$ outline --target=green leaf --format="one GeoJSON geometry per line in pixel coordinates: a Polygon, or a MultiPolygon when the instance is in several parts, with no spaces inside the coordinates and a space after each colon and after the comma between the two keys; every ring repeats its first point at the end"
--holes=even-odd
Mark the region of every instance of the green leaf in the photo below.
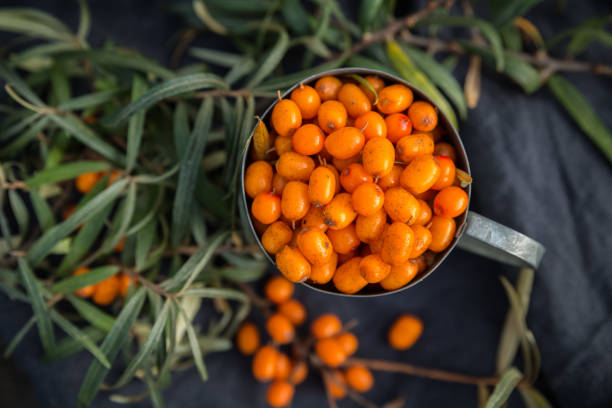
{"type": "Polygon", "coordinates": [[[139,98],[128,105],[120,111],[109,117],[102,119],[101,123],[111,127],[115,127],[123,123],[133,115],[140,111],[148,108],[163,99],[199,89],[208,88],[226,88],[226,84],[221,79],[214,75],[201,73],[202,74],[194,74],[175,78],[161,84],[152,87],[148,90],[139,98]]]}
{"type": "Polygon", "coordinates": [[[172,242],[174,246],[178,246],[187,232],[187,225],[189,220],[190,210],[192,206],[197,177],[212,121],[213,107],[214,102],[212,98],[206,98],[202,103],[183,158],[182,158],[176,192],[174,198],[174,202],[172,214],[172,242]]]}
{"type": "MultiPolygon", "coordinates": [[[[83,343],[69,336],[66,337],[58,341],[55,348],[44,356],[44,360],[49,361],[57,361],[83,350],[83,343]]],[[[87,336],[91,341],[96,343],[100,341],[104,338],[105,332],[91,326],[88,326],[81,330],[83,334],[87,336]]]]}
{"type": "MultiPolygon", "coordinates": [[[[0,151],[0,157],[12,158],[13,156],[30,142],[36,138],[39,134],[47,125],[49,120],[45,117],[41,118],[33,125],[26,131],[21,134],[10,143],[3,147],[0,151]]],[[[37,114],[33,116],[38,117],[37,114]]]]}
{"type": "Polygon", "coordinates": [[[94,326],[106,332],[109,332],[115,323],[115,319],[113,317],[102,311],[91,303],[81,299],[74,295],[68,294],[66,298],[83,318],[94,326]]]}
{"type": "Polygon", "coordinates": [[[186,104],[182,101],[179,101],[176,106],[173,117],[173,131],[175,148],[178,158],[182,158],[185,150],[189,141],[190,133],[189,126],[189,122],[186,104]]]}
{"type": "Polygon", "coordinates": [[[552,404],[544,397],[545,396],[532,386],[528,384],[528,386],[519,387],[518,390],[522,398],[524,404],[526,408],[553,408],[552,404]]]}
{"type": "Polygon", "coordinates": [[[240,291],[226,288],[195,288],[191,289],[184,290],[184,296],[193,296],[203,298],[222,298],[239,301],[242,305],[235,315],[234,320],[226,332],[226,336],[231,337],[234,333],[240,324],[248,314],[250,309],[250,303],[246,294],[240,291]]]}
{"type": "Polygon", "coordinates": [[[308,15],[300,0],[283,0],[282,3],[281,12],[286,22],[286,26],[299,35],[304,35],[309,32],[308,19],[308,15]]]}
{"type": "Polygon", "coordinates": [[[21,278],[23,283],[26,288],[35,316],[41,342],[45,351],[53,349],[55,343],[53,329],[49,313],[44,302],[40,284],[35,277],[30,268],[27,261],[22,258],[18,258],[18,266],[21,278]]]}
{"type": "Polygon", "coordinates": [[[139,184],[159,184],[175,175],[180,169],[180,163],[176,163],[171,169],[160,175],[139,175],[134,178],[135,182],[139,184]]]}
{"type": "Polygon", "coordinates": [[[607,46],[612,46],[612,34],[606,32],[604,28],[597,28],[585,27],[579,29],[573,36],[567,47],[567,53],[569,57],[573,57],[580,53],[593,42],[597,41],[607,46]]]}
{"type": "Polygon", "coordinates": [[[378,102],[378,96],[377,92],[372,86],[366,79],[359,75],[351,74],[347,75],[347,76],[355,80],[361,85],[362,85],[370,92],[374,95],[375,99],[372,105],[376,105],[378,102]]]}
{"type": "Polygon", "coordinates": [[[176,302],[176,304],[185,323],[188,338],[194,359],[196,366],[201,377],[203,381],[206,381],[208,378],[206,367],[203,360],[202,350],[201,350],[199,342],[191,321],[181,306],[179,302],[176,302]]]}
{"type": "Polygon", "coordinates": [[[192,3],[194,11],[196,15],[209,29],[215,33],[222,35],[228,34],[228,29],[226,28],[220,23],[209,13],[207,8],[203,0],[193,0],[192,3]]]}
{"type": "MultiPolygon", "coordinates": [[[[131,172],[136,164],[141,142],[143,132],[145,116],[145,111],[142,111],[132,117],[129,121],[127,139],[127,147],[126,170],[127,172],[131,172]]],[[[140,97],[147,90],[146,82],[137,75],[135,74],[132,87],[132,101],[133,101],[140,97]]]]}
{"type": "Polygon", "coordinates": [[[9,190],[8,193],[9,202],[11,209],[19,227],[21,237],[25,237],[27,233],[29,225],[29,212],[23,200],[17,191],[13,190],[9,190]]]}
{"type": "Polygon", "coordinates": [[[108,162],[96,161],[75,161],[53,167],[44,169],[25,181],[25,184],[30,188],[35,188],[47,184],[76,178],[79,175],[84,173],[97,172],[110,169],[110,166],[108,162]]]}
{"type": "Polygon", "coordinates": [[[514,389],[516,387],[523,377],[522,373],[512,366],[503,373],[498,383],[495,387],[485,407],[486,408],[500,408],[507,400],[514,389]]]}
{"type": "Polygon", "coordinates": [[[611,163],[612,161],[612,134],[577,88],[564,78],[558,75],[554,75],[549,78],[548,85],[550,90],[574,120],[580,129],[595,143],[611,163]]]}
{"type": "MultiPolygon", "coordinates": [[[[101,351],[107,356],[109,361],[113,361],[129,337],[131,328],[139,314],[144,302],[146,292],[144,288],[140,288],[136,292],[123,308],[110,331],[101,345],[101,351]]],[[[105,377],[109,370],[97,361],[93,361],[86,374],[78,396],[78,407],[81,408],[89,407],[96,395],[105,377]]]]}
{"type": "Polygon", "coordinates": [[[279,35],[278,39],[276,43],[265,56],[264,55],[259,63],[259,69],[254,74],[248,82],[246,86],[248,88],[253,88],[262,82],[279,64],[287,51],[289,44],[289,37],[286,31],[281,28],[275,28],[279,35]]]}
{"type": "Polygon", "coordinates": [[[155,382],[150,369],[145,369],[145,382],[149,391],[151,401],[153,408],[165,408],[165,406],[159,385],[155,382]]]}
{"type": "Polygon", "coordinates": [[[103,104],[109,101],[114,98],[117,94],[119,90],[105,90],[76,97],[61,103],[56,107],[63,111],[69,111],[85,109],[98,106],[103,104]]]}
{"type": "Polygon", "coordinates": [[[192,56],[212,64],[224,67],[231,68],[241,63],[243,57],[240,55],[217,50],[197,47],[191,47],[187,53],[192,56]]]}
{"type": "Polygon", "coordinates": [[[245,57],[240,63],[236,65],[228,72],[224,78],[224,81],[230,86],[240,79],[252,72],[257,66],[255,60],[249,57],[245,57]]]}
{"type": "Polygon", "coordinates": [[[164,197],[164,191],[165,191],[163,186],[158,186],[158,191],[154,202],[152,206],[148,212],[137,222],[130,228],[126,232],[125,236],[129,236],[137,232],[143,228],[156,216],[161,205],[164,197]]]}
{"type": "Polygon", "coordinates": [[[47,201],[40,195],[39,191],[35,189],[30,189],[30,199],[36,216],[43,232],[45,232],[55,224],[55,218],[53,214],[52,210],[47,201]]]}
{"type": "Polygon", "coordinates": [[[90,26],[91,20],[90,12],[87,0],[79,0],[80,16],[79,25],[77,33],[77,37],[78,37],[80,41],[85,41],[88,34],[90,30],[90,26]]]}
{"type": "Polygon", "coordinates": [[[32,316],[20,330],[16,334],[6,348],[3,355],[5,359],[11,356],[13,352],[29,331],[33,327],[36,322],[36,317],[32,316]]]}
{"type": "Polygon", "coordinates": [[[317,66],[298,72],[282,76],[275,76],[269,79],[253,90],[259,92],[282,90],[287,88],[310,76],[329,70],[340,67],[346,58],[339,58],[339,59],[321,64],[317,66]]]}
{"type": "Polygon", "coordinates": [[[118,266],[108,265],[91,269],[89,272],[79,275],[66,278],[58,282],[51,286],[51,292],[54,294],[71,293],[81,288],[92,285],[105,280],[114,275],[119,271],[118,266]]]}
{"type": "Polygon", "coordinates": [[[521,34],[518,28],[513,25],[509,25],[501,29],[500,33],[504,42],[507,47],[507,49],[511,51],[520,52],[522,48],[522,43],[521,34]]]}
{"type": "Polygon", "coordinates": [[[125,237],[132,219],[136,207],[137,191],[137,183],[130,183],[126,197],[122,202],[117,212],[118,216],[116,216],[100,249],[100,254],[105,254],[111,252],[123,237],[125,237]]]}
{"type": "Polygon", "coordinates": [[[60,40],[69,41],[71,38],[71,34],[65,26],[53,17],[47,14],[43,17],[43,12],[26,9],[5,9],[0,11],[0,30],[26,35],[32,37],[51,40],[60,40]]]}
{"type": "Polygon", "coordinates": [[[379,11],[382,9],[384,1],[382,0],[361,0],[360,4],[359,13],[359,23],[362,29],[365,31],[368,29],[370,24],[374,19],[379,11]]]}
{"type": "Polygon", "coordinates": [[[43,107],[45,104],[31,88],[12,70],[6,66],[3,62],[0,61],[0,78],[2,78],[30,102],[36,105],[36,106],[43,107]]]}
{"type": "Polygon", "coordinates": [[[541,1],[542,0],[495,0],[491,1],[492,19],[492,24],[496,27],[504,27],[512,23],[515,18],[523,16],[528,10],[541,1]]]}
{"type": "Polygon", "coordinates": [[[157,223],[152,220],[149,222],[137,233],[136,240],[135,261],[135,265],[137,270],[143,270],[146,264],[148,254],[151,247],[156,236],[157,227],[157,223]]]}
{"type": "Polygon", "coordinates": [[[388,73],[394,75],[399,75],[394,68],[387,66],[376,60],[360,55],[354,55],[347,59],[345,66],[350,67],[359,67],[372,69],[377,70],[388,73]]]}

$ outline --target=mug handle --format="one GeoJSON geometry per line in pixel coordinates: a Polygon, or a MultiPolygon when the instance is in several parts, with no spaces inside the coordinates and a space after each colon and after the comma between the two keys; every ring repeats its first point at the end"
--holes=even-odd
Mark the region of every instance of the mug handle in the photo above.
{"type": "Polygon", "coordinates": [[[514,266],[523,267],[530,267],[536,269],[539,265],[545,250],[543,245],[531,238],[521,233],[487,218],[472,211],[468,211],[467,217],[466,226],[457,244],[460,248],[494,260],[514,266]]]}

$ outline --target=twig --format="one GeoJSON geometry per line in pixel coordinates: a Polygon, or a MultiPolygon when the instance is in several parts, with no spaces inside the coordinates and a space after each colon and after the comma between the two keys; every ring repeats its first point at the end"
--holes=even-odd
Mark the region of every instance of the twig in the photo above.
{"type": "Polygon", "coordinates": [[[140,283],[153,291],[158,294],[166,297],[167,298],[176,298],[176,295],[168,292],[166,290],[154,283],[145,278],[139,273],[130,268],[122,267],[119,265],[121,267],[121,271],[129,277],[136,280],[140,283]]]}
{"type": "Polygon", "coordinates": [[[329,408],[337,408],[337,404],[336,401],[331,394],[331,393],[328,386],[327,385],[327,380],[328,382],[330,376],[325,370],[321,369],[321,373],[323,380],[323,384],[325,391],[328,403],[329,408]]]}
{"type": "MultiPolygon", "coordinates": [[[[229,252],[237,254],[243,254],[258,253],[260,248],[254,245],[250,245],[240,248],[233,246],[224,245],[217,248],[215,252],[218,253],[227,253],[229,252]]],[[[195,246],[190,246],[184,245],[166,252],[166,255],[173,255],[177,254],[182,255],[192,255],[202,248],[195,246]]]]}
{"type": "Polygon", "coordinates": [[[236,286],[247,295],[252,304],[261,309],[265,314],[270,312],[272,306],[271,302],[264,298],[258,295],[250,285],[240,282],[235,282],[236,286]]]}

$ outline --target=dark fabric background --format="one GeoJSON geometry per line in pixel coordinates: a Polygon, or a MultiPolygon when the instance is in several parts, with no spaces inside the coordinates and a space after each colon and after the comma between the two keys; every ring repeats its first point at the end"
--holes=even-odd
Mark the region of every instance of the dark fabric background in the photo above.
{"type": "MultiPolygon", "coordinates": [[[[612,405],[612,274],[609,259],[612,254],[612,166],[568,118],[546,88],[529,97],[512,84],[487,68],[483,78],[481,102],[460,128],[471,163],[474,180],[472,206],[474,210],[538,239],[548,250],[537,273],[528,320],[542,351],[542,374],[538,385],[557,407],[600,407],[612,405]]],[[[354,300],[327,296],[299,286],[295,296],[306,304],[311,315],[333,310],[345,320],[356,317],[361,323],[355,330],[361,341],[359,356],[394,360],[485,376],[493,372],[499,333],[508,305],[497,275],[516,279],[516,270],[456,249],[436,273],[419,286],[400,294],[376,299],[354,300]],[[404,311],[421,315],[426,325],[422,339],[408,352],[394,352],[386,344],[385,333],[393,318],[404,311]]],[[[17,349],[14,359],[0,364],[0,406],[11,407],[31,401],[38,407],[71,407],[91,358],[86,352],[53,364],[40,363],[41,350],[34,330],[17,349]]],[[[203,385],[194,368],[174,374],[172,387],[164,392],[168,407],[264,407],[265,387],[248,376],[251,361],[232,351],[206,357],[211,379],[203,385]]],[[[169,40],[180,23],[163,11],[164,1],[96,2],[91,3],[93,18],[91,42],[98,45],[107,37],[167,64],[169,40]]],[[[407,407],[476,407],[476,387],[435,382],[414,377],[376,373],[376,387],[366,396],[381,403],[403,395],[407,407]]],[[[591,17],[612,13],[612,3],[593,0],[568,2],[568,12],[558,14],[554,0],[536,6],[527,16],[547,35],[591,17]]],[[[608,127],[612,128],[612,79],[582,75],[568,76],[587,96],[608,127]]],[[[0,296],[0,343],[6,344],[31,315],[29,308],[0,296]]],[[[3,4],[39,6],[74,24],[78,16],[75,4],[66,0],[25,1],[11,0],[3,4]]],[[[306,383],[298,388],[293,407],[325,406],[320,379],[312,374],[306,383]]],[[[583,58],[612,63],[611,49],[593,47],[583,58]]],[[[102,392],[93,406],[100,408],[114,406],[102,392]]],[[[140,384],[127,389],[131,393],[141,392],[140,384]]],[[[522,406],[518,398],[513,396],[510,406],[522,406]]],[[[409,11],[415,4],[402,4],[409,11]]],[[[149,406],[148,401],[136,406],[149,406]]]]}

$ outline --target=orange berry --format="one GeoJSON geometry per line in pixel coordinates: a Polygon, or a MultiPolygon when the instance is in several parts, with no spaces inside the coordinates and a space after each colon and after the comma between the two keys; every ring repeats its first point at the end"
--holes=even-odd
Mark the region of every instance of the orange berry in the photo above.
{"type": "Polygon", "coordinates": [[[96,284],[95,286],[95,290],[92,296],[94,303],[104,306],[111,304],[115,299],[119,293],[120,289],[120,283],[119,279],[115,274],[105,280],[96,284]]]}
{"type": "Polygon", "coordinates": [[[430,189],[436,182],[440,174],[440,168],[436,161],[432,155],[424,155],[414,158],[404,169],[400,178],[400,184],[412,194],[420,194],[430,189]]]}
{"type": "Polygon", "coordinates": [[[310,201],[308,197],[308,185],[299,181],[289,181],[283,191],[281,201],[281,212],[284,217],[291,221],[296,221],[304,217],[307,213],[310,207],[310,201]]]}
{"type": "Polygon", "coordinates": [[[400,187],[400,180],[401,174],[404,168],[398,165],[393,165],[391,171],[386,175],[380,178],[378,181],[379,186],[385,191],[393,187],[400,187]]]}
{"type": "Polygon", "coordinates": [[[267,319],[266,324],[266,329],[271,338],[276,342],[280,344],[285,344],[289,343],[294,340],[295,334],[295,330],[292,324],[287,317],[279,313],[275,313],[267,319]]]}
{"type": "Polygon", "coordinates": [[[361,159],[361,154],[358,154],[354,156],[347,159],[343,159],[333,158],[332,161],[333,166],[340,172],[343,172],[346,168],[352,164],[358,163],[361,159]]]}
{"type": "Polygon", "coordinates": [[[414,244],[414,232],[409,226],[401,222],[395,222],[383,233],[382,240],[383,240],[380,255],[382,260],[386,263],[397,266],[406,263],[408,260],[414,244]]]}
{"type": "Polygon", "coordinates": [[[416,199],[418,200],[420,209],[416,220],[414,224],[419,225],[426,225],[431,219],[432,215],[432,211],[428,204],[424,200],[420,199],[416,199]]]}
{"type": "Polygon", "coordinates": [[[362,90],[356,85],[352,83],[345,83],[341,88],[338,94],[338,99],[345,107],[350,116],[356,118],[370,111],[371,109],[371,104],[370,100],[362,90]]]}
{"type": "Polygon", "coordinates": [[[408,116],[401,113],[395,113],[386,117],[385,121],[387,129],[387,137],[392,143],[396,143],[402,138],[411,134],[412,130],[412,124],[408,116]]]}
{"type": "Polygon", "coordinates": [[[88,173],[83,173],[78,176],[75,181],[75,185],[78,191],[84,194],[88,193],[97,183],[100,179],[100,172],[90,172],[88,173]]]}
{"type": "Polygon", "coordinates": [[[291,360],[289,358],[285,353],[278,352],[274,377],[275,380],[287,380],[291,374],[292,366],[291,360]]]}
{"type": "Polygon", "coordinates": [[[295,363],[292,368],[289,378],[290,382],[296,385],[301,384],[306,378],[308,374],[308,364],[302,360],[295,363]]]}
{"type": "Polygon", "coordinates": [[[355,225],[355,232],[359,240],[365,243],[369,243],[381,237],[387,220],[387,214],[383,209],[381,209],[369,216],[359,215],[356,220],[355,225]]]}
{"type": "Polygon", "coordinates": [[[347,357],[344,350],[339,342],[334,338],[324,338],[316,341],[315,346],[315,351],[317,355],[321,360],[324,364],[330,367],[337,367],[342,364],[343,364],[347,357]]]}
{"type": "Polygon", "coordinates": [[[274,255],[292,240],[293,232],[289,226],[283,221],[276,221],[267,227],[261,238],[262,245],[266,251],[274,255]]]}
{"type": "Polygon", "coordinates": [[[292,136],[277,136],[274,142],[276,152],[279,157],[284,153],[289,152],[293,150],[292,140],[292,136]]]}
{"type": "Polygon", "coordinates": [[[398,222],[407,223],[410,225],[414,223],[419,215],[420,205],[416,198],[402,187],[394,187],[389,189],[385,192],[384,205],[384,209],[392,220],[398,222]]]}
{"type": "Polygon", "coordinates": [[[252,372],[256,380],[263,382],[269,381],[273,379],[276,369],[278,355],[278,351],[274,348],[270,346],[262,346],[255,354],[252,363],[252,372]]]}
{"type": "Polygon", "coordinates": [[[323,265],[312,266],[310,275],[309,279],[313,282],[319,284],[325,284],[329,282],[332,278],[336,270],[338,262],[338,254],[334,251],[329,262],[323,265]]]}
{"type": "Polygon", "coordinates": [[[310,263],[312,265],[325,265],[330,261],[334,250],[332,243],[326,234],[322,231],[318,229],[313,229],[305,228],[298,236],[297,241],[299,250],[310,263]]]}
{"type": "Polygon", "coordinates": [[[382,227],[382,231],[381,235],[377,238],[370,240],[369,245],[370,251],[373,255],[374,254],[378,253],[379,254],[382,249],[383,239],[384,234],[390,225],[385,222],[385,223],[382,227]]]}
{"type": "Polygon", "coordinates": [[[401,265],[392,266],[389,274],[380,283],[382,288],[388,291],[396,290],[403,287],[411,281],[412,281],[419,271],[418,263],[411,260],[401,265]]]}
{"type": "Polygon", "coordinates": [[[437,155],[445,156],[449,158],[454,162],[456,162],[457,158],[457,154],[455,149],[451,144],[444,142],[440,142],[435,144],[434,150],[434,154],[437,155]]]}
{"type": "Polygon", "coordinates": [[[278,306],[278,311],[282,314],[287,317],[292,324],[297,326],[305,322],[306,316],[306,310],[304,306],[298,301],[293,299],[289,299],[278,306]]]}
{"type": "Polygon", "coordinates": [[[434,144],[432,139],[428,135],[421,133],[414,134],[402,137],[396,144],[396,154],[399,160],[406,162],[411,162],[415,157],[427,154],[428,155],[432,154],[434,150],[434,144]]]}
{"type": "Polygon", "coordinates": [[[431,189],[419,194],[415,194],[415,196],[416,198],[427,202],[432,201],[437,193],[437,191],[431,189]]]}
{"type": "Polygon", "coordinates": [[[315,85],[315,89],[319,95],[322,101],[326,101],[334,99],[337,99],[338,94],[342,86],[342,82],[337,78],[329,76],[320,78],[316,81],[315,85]]]}
{"type": "Polygon", "coordinates": [[[276,163],[276,171],[284,178],[289,181],[300,181],[307,182],[315,166],[315,164],[312,158],[290,151],[292,152],[286,152],[281,155],[276,163]]]}
{"type": "Polygon", "coordinates": [[[338,335],[335,339],[340,344],[346,355],[346,356],[350,356],[354,354],[357,350],[359,342],[356,336],[352,333],[348,332],[345,332],[338,335]]]}
{"type": "Polygon", "coordinates": [[[311,265],[298,249],[293,248],[288,245],[286,245],[281,251],[276,254],[276,263],[278,268],[286,279],[292,282],[301,282],[305,280],[309,277],[311,270],[311,265]]]}
{"type": "Polygon", "coordinates": [[[297,105],[301,113],[302,119],[312,119],[316,116],[321,103],[321,98],[315,89],[307,85],[300,84],[297,88],[292,91],[291,98],[297,105]]]}
{"type": "Polygon", "coordinates": [[[448,157],[440,155],[433,156],[437,162],[437,163],[440,168],[440,175],[437,180],[431,188],[431,189],[436,190],[441,190],[452,185],[454,183],[456,174],[456,170],[454,162],[448,157]]]}
{"type": "Polygon", "coordinates": [[[399,84],[395,84],[383,88],[378,94],[378,102],[377,106],[379,111],[388,115],[406,110],[412,103],[413,99],[413,92],[406,86],[399,84]]]}
{"type": "Polygon", "coordinates": [[[271,117],[271,121],[275,131],[281,136],[289,136],[302,125],[302,116],[299,107],[294,101],[287,99],[282,99],[274,106],[271,117]]]}
{"type": "Polygon", "coordinates": [[[417,317],[412,315],[404,314],[397,318],[391,327],[388,333],[388,339],[390,346],[398,350],[406,350],[413,346],[420,337],[423,330],[423,322],[417,317]]]}
{"type": "Polygon", "coordinates": [[[328,338],[334,336],[339,333],[342,328],[342,324],[339,318],[334,314],[329,313],[318,316],[312,323],[311,326],[311,332],[315,338],[320,339],[328,338]]]}
{"type": "Polygon", "coordinates": [[[374,381],[371,371],[367,368],[361,365],[351,365],[345,372],[345,378],[348,385],[356,391],[359,392],[364,393],[368,391],[373,387],[374,381]]]}
{"type": "Polygon", "coordinates": [[[328,204],[333,198],[336,192],[336,175],[327,167],[322,166],[318,167],[311,173],[308,186],[308,196],[311,202],[316,206],[322,206],[328,204]]]}
{"type": "Polygon", "coordinates": [[[302,222],[301,226],[304,228],[313,228],[318,229],[324,232],[328,229],[328,227],[324,220],[323,213],[323,208],[312,205],[307,213],[301,221],[302,222]]]}
{"type": "Polygon", "coordinates": [[[246,193],[249,197],[254,198],[259,194],[263,192],[270,192],[272,188],[273,169],[271,165],[264,161],[256,161],[249,165],[245,173],[244,185],[246,193]]]}
{"type": "Polygon", "coordinates": [[[432,217],[430,226],[429,227],[432,235],[432,239],[428,249],[434,252],[442,252],[448,247],[454,238],[456,227],[454,219],[435,215],[432,217]]]}
{"type": "MultiPolygon", "coordinates": [[[[377,93],[381,91],[385,86],[384,82],[380,77],[376,76],[369,75],[364,78],[369,84],[377,93]]],[[[365,86],[362,84],[360,84],[359,87],[366,95],[372,104],[376,100],[376,96],[365,86]]]]}
{"type": "Polygon", "coordinates": [[[276,195],[282,195],[282,190],[283,192],[284,188],[288,181],[277,173],[276,172],[273,176],[272,183],[272,193],[276,195]]]}
{"type": "Polygon", "coordinates": [[[321,104],[317,116],[317,120],[319,125],[323,131],[329,134],[344,127],[347,121],[347,111],[343,104],[335,100],[329,100],[321,104]]]}
{"type": "Polygon", "coordinates": [[[119,290],[121,297],[125,298],[127,295],[130,288],[131,287],[132,287],[136,288],[138,285],[136,281],[127,275],[125,274],[120,274],[119,277],[119,286],[120,284],[119,290]]]}
{"type": "Polygon", "coordinates": [[[435,197],[433,204],[434,213],[439,216],[451,218],[457,217],[466,211],[468,204],[468,195],[464,190],[456,186],[449,186],[442,189],[435,197]]]}
{"type": "Polygon", "coordinates": [[[383,261],[379,254],[371,254],[362,259],[360,263],[359,268],[361,274],[365,280],[369,283],[377,283],[384,279],[391,271],[391,266],[383,261]]]}
{"type": "Polygon", "coordinates": [[[269,405],[274,408],[279,408],[288,406],[291,402],[293,398],[295,390],[293,385],[287,381],[283,381],[277,380],[270,384],[266,393],[266,400],[269,405]]]}
{"type": "Polygon", "coordinates": [[[366,286],[368,282],[363,278],[360,272],[359,266],[362,258],[358,257],[354,257],[342,264],[337,270],[333,278],[333,282],[336,289],[343,293],[350,294],[356,293],[366,286]]]}
{"type": "Polygon", "coordinates": [[[358,128],[348,126],[337,130],[330,134],[325,140],[325,148],[333,157],[341,159],[348,159],[360,153],[364,146],[365,142],[365,138],[362,132],[358,128]]]}
{"type": "Polygon", "coordinates": [[[238,349],[243,355],[251,355],[255,353],[259,347],[260,343],[260,336],[259,331],[257,327],[254,323],[247,321],[241,325],[236,334],[235,342],[238,349]]]}
{"type": "Polygon", "coordinates": [[[347,254],[356,249],[360,245],[360,241],[358,236],[356,232],[355,225],[352,223],[342,229],[337,230],[333,229],[329,229],[327,232],[327,235],[334,248],[335,252],[339,254],[347,254]]]}
{"type": "Polygon", "coordinates": [[[378,178],[386,176],[392,171],[395,160],[395,150],[392,143],[387,138],[374,138],[365,144],[362,154],[362,160],[364,169],[373,176],[378,178]]]}
{"type": "Polygon", "coordinates": [[[256,196],[252,203],[251,210],[252,215],[259,221],[264,224],[270,224],[278,220],[281,214],[281,200],[279,196],[269,193],[261,193],[256,196]]]}
{"type": "Polygon", "coordinates": [[[374,138],[378,137],[382,138],[386,138],[387,134],[387,128],[386,123],[384,119],[379,113],[373,111],[369,111],[355,119],[354,126],[362,131],[366,140],[367,141],[374,138]]]}
{"type": "Polygon", "coordinates": [[[362,165],[358,163],[353,163],[346,167],[342,172],[340,176],[340,182],[345,191],[352,193],[362,184],[374,181],[372,175],[368,173],[362,165]]]}
{"type": "Polygon", "coordinates": [[[438,116],[435,108],[430,103],[423,101],[417,101],[412,104],[408,110],[408,115],[413,124],[413,126],[416,130],[423,131],[432,131],[437,126],[438,120],[438,116]]]}
{"type": "Polygon", "coordinates": [[[355,257],[360,255],[359,254],[358,247],[345,254],[338,254],[338,264],[342,265],[343,264],[355,257]]]}
{"type": "Polygon", "coordinates": [[[356,211],[352,208],[352,198],[350,194],[346,193],[340,193],[333,198],[331,202],[326,205],[323,209],[323,217],[330,230],[337,230],[345,228],[354,221],[357,215],[356,211]]]}
{"type": "MultiPolygon", "coordinates": [[[[94,294],[95,290],[95,285],[89,285],[76,290],[74,293],[78,296],[82,298],[86,298],[90,297],[94,294]]],[[[82,267],[77,269],[73,272],[73,276],[76,276],[84,274],[89,272],[90,269],[87,267],[82,267]]]]}
{"type": "Polygon", "coordinates": [[[414,225],[411,227],[414,233],[414,245],[412,250],[409,256],[410,259],[416,258],[423,254],[428,248],[431,242],[432,238],[432,234],[428,229],[421,225],[414,225]]]}
{"type": "Polygon", "coordinates": [[[379,211],[383,206],[385,194],[381,188],[376,184],[372,182],[368,182],[357,187],[352,194],[352,205],[356,212],[361,215],[368,216],[372,215],[379,211]]]}
{"type": "Polygon", "coordinates": [[[292,146],[294,151],[300,154],[307,156],[317,154],[322,151],[325,138],[325,134],[316,124],[308,123],[303,125],[294,132],[292,138],[292,146]]]}
{"type": "Polygon", "coordinates": [[[324,382],[329,394],[332,398],[337,400],[342,399],[346,396],[346,384],[342,372],[338,370],[334,370],[329,373],[324,382]]]}
{"type": "Polygon", "coordinates": [[[265,297],[278,305],[290,299],[293,293],[294,289],[294,285],[282,276],[274,276],[269,278],[265,285],[264,290],[265,297]]]}
{"type": "Polygon", "coordinates": [[[328,164],[323,167],[329,168],[328,169],[334,174],[335,182],[335,194],[339,193],[341,190],[340,176],[339,171],[335,166],[334,164],[328,164]]]}

